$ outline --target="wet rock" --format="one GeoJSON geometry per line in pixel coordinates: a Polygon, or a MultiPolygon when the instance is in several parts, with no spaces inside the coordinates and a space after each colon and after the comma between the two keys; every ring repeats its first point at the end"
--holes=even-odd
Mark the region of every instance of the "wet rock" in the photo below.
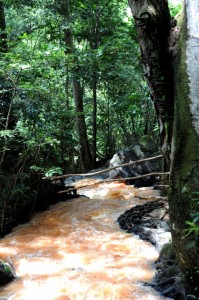
{"type": "Polygon", "coordinates": [[[164,296],[172,298],[178,300],[184,300],[185,298],[185,290],[183,284],[183,276],[181,271],[175,259],[175,253],[171,242],[169,242],[162,247],[159,258],[156,262],[155,264],[156,268],[156,274],[153,283],[154,288],[161,292],[164,296]]]}
{"type": "Polygon", "coordinates": [[[168,210],[168,204],[163,201],[152,201],[144,204],[133,207],[118,218],[119,223],[121,228],[125,230],[129,233],[133,233],[138,234],[140,238],[149,242],[154,245],[160,254],[159,259],[155,262],[156,272],[154,281],[149,284],[147,284],[154,288],[164,296],[176,300],[185,300],[185,290],[183,284],[183,276],[181,271],[177,263],[175,257],[175,253],[171,241],[171,237],[169,221],[168,210]]]}
{"type": "Polygon", "coordinates": [[[165,297],[169,297],[173,299],[180,300],[184,300],[185,298],[185,292],[183,284],[183,277],[179,268],[175,261],[172,266],[169,266],[166,261],[162,264],[164,264],[164,268],[162,269],[158,269],[155,277],[154,286],[155,289],[161,292],[161,294],[165,296],[165,297]]]}
{"type": "Polygon", "coordinates": [[[74,183],[83,179],[85,179],[85,176],[77,175],[73,175],[75,176],[71,176],[64,179],[63,182],[64,186],[67,187],[73,185],[74,185],[74,183]]]}
{"type": "MultiPolygon", "coordinates": [[[[151,139],[147,137],[143,137],[140,141],[132,146],[128,149],[124,149],[120,150],[114,155],[110,161],[109,168],[118,166],[122,164],[129,163],[138,160],[158,155],[157,147],[151,139]]],[[[156,160],[148,161],[137,164],[130,166],[122,167],[109,171],[109,178],[114,178],[123,177],[121,178],[133,177],[153,172],[158,172],[160,169],[160,162],[162,162],[158,159],[156,160]]],[[[145,178],[132,182],[136,187],[147,186],[152,186],[155,181],[155,177],[148,177],[150,178],[145,178]]]]}
{"type": "Polygon", "coordinates": [[[118,222],[121,228],[125,230],[129,233],[133,233],[139,235],[140,238],[149,242],[155,246],[158,251],[162,251],[161,250],[165,243],[169,243],[171,241],[171,237],[170,228],[168,220],[165,220],[164,217],[166,216],[168,207],[166,203],[162,201],[152,201],[146,203],[142,205],[137,205],[126,212],[118,218],[118,222]]]}
{"type": "Polygon", "coordinates": [[[148,176],[144,178],[140,178],[139,180],[130,180],[126,183],[128,184],[132,184],[133,182],[134,187],[138,188],[143,187],[148,187],[152,186],[156,183],[156,179],[155,176],[148,176]]]}
{"type": "Polygon", "coordinates": [[[16,279],[16,274],[14,269],[12,265],[10,263],[2,261],[1,259],[0,262],[0,285],[6,285],[4,284],[11,282],[15,277],[16,279]]]}

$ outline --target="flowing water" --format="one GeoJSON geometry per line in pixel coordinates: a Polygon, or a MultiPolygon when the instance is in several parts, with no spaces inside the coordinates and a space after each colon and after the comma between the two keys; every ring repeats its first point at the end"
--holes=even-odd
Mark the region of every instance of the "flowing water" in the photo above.
{"type": "Polygon", "coordinates": [[[144,198],[157,196],[157,192],[149,188],[135,189],[122,183],[115,182],[99,184],[91,188],[78,191],[91,198],[82,197],[52,205],[49,210],[36,214],[29,223],[17,227],[8,235],[0,240],[0,258],[13,263],[18,277],[11,283],[2,288],[0,292],[0,299],[31,300],[128,300],[159,300],[167,299],[148,286],[143,286],[142,282],[149,282],[153,279],[155,271],[152,265],[159,255],[151,244],[141,240],[136,236],[123,232],[116,221],[120,214],[135,205],[143,203],[148,200],[144,198]]]}

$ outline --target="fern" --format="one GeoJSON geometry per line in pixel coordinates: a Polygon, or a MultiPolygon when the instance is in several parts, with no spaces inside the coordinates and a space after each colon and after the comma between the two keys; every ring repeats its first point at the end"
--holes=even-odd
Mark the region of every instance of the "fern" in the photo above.
{"type": "MultiPolygon", "coordinates": [[[[185,236],[189,236],[191,234],[199,235],[199,227],[198,223],[199,219],[199,213],[198,211],[191,214],[191,215],[193,219],[192,221],[186,221],[186,225],[188,225],[188,228],[183,232],[185,232],[185,236]]],[[[198,206],[199,204],[199,192],[194,192],[192,193],[198,197],[196,198],[191,199],[194,201],[197,201],[198,206]]]]}
{"type": "Polygon", "coordinates": [[[188,228],[184,230],[185,234],[185,236],[189,236],[190,234],[194,234],[199,235],[199,226],[196,225],[198,224],[194,223],[196,222],[186,221],[186,225],[188,225],[188,228]]]}

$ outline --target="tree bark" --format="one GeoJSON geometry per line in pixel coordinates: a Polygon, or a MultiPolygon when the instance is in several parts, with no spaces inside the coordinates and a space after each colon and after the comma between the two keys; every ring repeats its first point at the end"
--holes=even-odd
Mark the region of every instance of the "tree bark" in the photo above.
{"type": "Polygon", "coordinates": [[[193,0],[189,1],[185,1],[183,21],[178,47],[177,55],[175,61],[175,103],[174,126],[171,161],[171,175],[169,203],[172,235],[178,261],[180,266],[184,272],[185,276],[185,281],[187,293],[199,296],[199,256],[198,252],[199,246],[199,235],[192,233],[186,237],[185,230],[187,228],[186,221],[193,221],[193,212],[199,212],[198,203],[193,199],[199,197],[193,192],[199,192],[199,103],[198,99],[199,91],[199,67],[198,63],[199,55],[199,12],[198,1],[193,0]]]}
{"type": "Polygon", "coordinates": [[[171,20],[167,0],[129,0],[129,2],[135,22],[137,28],[142,58],[142,62],[144,66],[144,71],[146,80],[150,88],[151,97],[154,103],[159,123],[160,137],[162,149],[165,158],[164,167],[165,171],[169,169],[170,162],[169,155],[171,146],[172,132],[173,108],[173,77],[171,57],[168,50],[168,38],[170,34],[171,25],[171,20]]]}
{"type": "MultiPolygon", "coordinates": [[[[92,77],[93,75],[92,82],[93,103],[93,107],[92,118],[93,116],[92,125],[93,136],[92,139],[92,167],[94,168],[96,164],[97,143],[97,94],[98,74],[98,64],[96,59],[94,59],[92,65],[92,77]]],[[[96,52],[95,50],[97,50],[99,46],[99,28],[100,14],[100,10],[99,1],[97,0],[96,3],[96,8],[95,8],[93,17],[95,18],[94,23],[93,21],[94,26],[91,26],[90,30],[91,34],[89,40],[90,44],[90,48],[96,52]]]]}
{"type": "Polygon", "coordinates": [[[83,94],[82,89],[80,83],[77,79],[73,79],[73,93],[75,104],[75,108],[77,116],[76,117],[78,130],[80,145],[80,171],[83,172],[90,170],[92,166],[91,161],[91,154],[87,136],[86,122],[85,121],[83,106],[83,94]]]}
{"type": "Polygon", "coordinates": [[[92,167],[94,168],[96,164],[96,160],[97,144],[97,81],[95,71],[93,75],[94,76],[93,81],[93,123],[92,125],[93,129],[93,133],[92,150],[92,167]]]}
{"type": "Polygon", "coordinates": [[[199,8],[197,0],[185,0],[184,13],[184,17],[178,47],[176,47],[175,43],[178,37],[178,27],[171,27],[167,0],[129,0],[130,5],[138,28],[138,33],[145,73],[146,78],[151,90],[151,93],[159,120],[161,142],[163,151],[169,162],[170,146],[172,139],[171,152],[171,168],[169,201],[171,228],[173,242],[178,262],[185,276],[185,281],[186,293],[199,297],[199,257],[198,253],[199,245],[199,234],[193,233],[186,235],[187,221],[193,222],[194,218],[193,213],[199,213],[198,200],[193,200],[199,196],[193,193],[199,193],[199,106],[198,102],[199,88],[199,69],[198,65],[199,53],[199,8]],[[173,78],[171,59],[169,52],[168,37],[175,50],[174,66],[175,72],[173,78]]]}
{"type": "MultiPolygon", "coordinates": [[[[70,27],[64,29],[64,34],[66,49],[65,53],[73,56],[72,79],[73,95],[75,104],[76,118],[80,147],[80,157],[79,168],[80,172],[84,172],[89,170],[92,166],[92,161],[90,149],[87,135],[87,131],[84,112],[83,105],[83,91],[80,82],[79,68],[78,64],[78,60],[76,56],[74,47],[73,42],[73,35],[72,31],[70,27]]],[[[62,3],[62,12],[64,12],[64,16],[68,24],[70,24],[70,14],[69,1],[64,2],[66,3],[62,3]]]]}
{"type": "Polygon", "coordinates": [[[0,1],[0,53],[6,53],[8,48],[7,45],[7,41],[6,24],[5,17],[4,6],[3,1],[0,1]]]}

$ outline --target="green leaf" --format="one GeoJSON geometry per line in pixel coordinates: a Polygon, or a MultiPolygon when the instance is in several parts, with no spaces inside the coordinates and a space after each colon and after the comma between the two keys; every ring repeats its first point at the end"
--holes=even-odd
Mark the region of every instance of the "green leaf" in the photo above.
{"type": "Polygon", "coordinates": [[[46,177],[50,177],[54,175],[58,175],[56,174],[62,175],[63,173],[62,169],[59,167],[53,167],[49,169],[45,174],[46,177]]]}
{"type": "Polygon", "coordinates": [[[8,138],[12,138],[16,135],[16,131],[12,130],[0,130],[0,137],[8,138]]]}

